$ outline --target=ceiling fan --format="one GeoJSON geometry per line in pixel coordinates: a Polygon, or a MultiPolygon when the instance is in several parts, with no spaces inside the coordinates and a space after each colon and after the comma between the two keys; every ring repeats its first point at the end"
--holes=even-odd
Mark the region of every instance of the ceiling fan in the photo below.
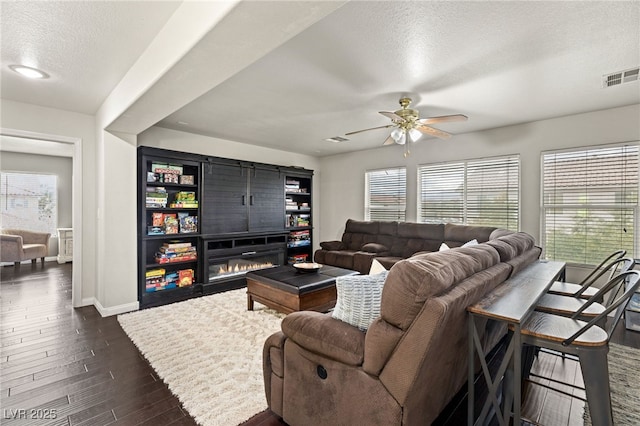
{"type": "Polygon", "coordinates": [[[371,130],[394,127],[389,136],[382,145],[387,145],[396,144],[403,145],[407,142],[407,138],[415,143],[424,133],[433,136],[443,139],[451,138],[451,134],[430,126],[431,124],[461,121],[465,121],[469,118],[465,115],[459,114],[431,117],[420,119],[418,110],[408,108],[411,103],[411,99],[407,97],[403,97],[399,101],[401,109],[393,112],[387,111],[378,112],[392,120],[392,124],[350,132],[345,134],[347,136],[371,130]]]}

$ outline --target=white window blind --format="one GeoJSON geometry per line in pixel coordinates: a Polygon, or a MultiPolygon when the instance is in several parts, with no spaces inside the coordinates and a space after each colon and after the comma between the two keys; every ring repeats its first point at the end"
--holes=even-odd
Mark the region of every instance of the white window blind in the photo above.
{"type": "Polygon", "coordinates": [[[42,232],[48,232],[54,235],[57,225],[57,176],[41,174],[25,173],[1,172],[0,177],[0,215],[2,228],[16,228],[42,232]]]}
{"type": "Polygon", "coordinates": [[[482,226],[494,226],[514,230],[519,230],[519,155],[481,159],[420,166],[418,170],[419,204],[418,218],[420,222],[435,223],[455,223],[482,226]]]}
{"type": "Polygon", "coordinates": [[[380,170],[367,171],[365,178],[365,220],[394,221],[404,221],[406,216],[406,169],[405,167],[380,170]]]}
{"type": "Polygon", "coordinates": [[[624,248],[630,255],[634,255],[636,229],[635,228],[638,203],[638,145],[624,145],[571,151],[542,153],[542,158],[544,241],[545,257],[578,264],[595,265],[612,252],[624,248]]]}

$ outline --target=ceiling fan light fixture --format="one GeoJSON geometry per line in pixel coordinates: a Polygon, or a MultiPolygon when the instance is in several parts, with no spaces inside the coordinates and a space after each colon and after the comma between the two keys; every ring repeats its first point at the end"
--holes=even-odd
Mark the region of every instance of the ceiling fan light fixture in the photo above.
{"type": "Polygon", "coordinates": [[[422,133],[416,129],[414,128],[412,128],[408,130],[409,136],[412,142],[417,142],[415,141],[419,140],[422,135],[422,133]]]}
{"type": "Polygon", "coordinates": [[[400,138],[404,139],[403,137],[405,133],[404,131],[405,130],[400,128],[396,128],[391,132],[390,136],[397,142],[395,143],[400,143],[400,138]]]}

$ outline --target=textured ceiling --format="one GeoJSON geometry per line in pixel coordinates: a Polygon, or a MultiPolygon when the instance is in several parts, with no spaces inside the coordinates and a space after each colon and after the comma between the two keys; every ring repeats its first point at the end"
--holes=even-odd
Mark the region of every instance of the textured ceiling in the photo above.
{"type": "Polygon", "coordinates": [[[210,92],[163,120],[159,125],[260,145],[318,155],[379,147],[388,135],[388,130],[377,130],[350,136],[351,141],[334,144],[323,139],[359,129],[389,124],[377,111],[396,110],[401,95],[409,95],[422,116],[462,113],[469,117],[468,122],[435,126],[455,134],[640,102],[638,83],[607,89],[601,87],[602,74],[640,65],[640,3],[528,2],[350,2],[210,92]]]}
{"type": "MultiPolygon", "coordinates": [[[[445,2],[351,1],[234,74],[219,81],[207,93],[161,120],[159,126],[312,155],[327,155],[381,146],[389,130],[376,130],[352,136],[349,141],[335,144],[323,139],[353,131],[389,123],[378,111],[397,109],[400,96],[409,95],[422,117],[456,113],[466,114],[470,121],[436,126],[454,134],[475,131],[613,107],[640,103],[640,87],[638,81],[603,90],[601,75],[640,66],[640,2],[590,2],[576,1],[534,2],[445,2]]],[[[176,8],[177,2],[2,2],[2,97],[15,100],[93,114],[176,8]],[[52,75],[50,81],[24,81],[7,71],[6,65],[26,58],[52,75]]],[[[214,57],[201,62],[215,72],[216,63],[223,64],[225,57],[214,57]]],[[[137,111],[130,111],[129,120],[135,120],[137,111]]],[[[265,27],[271,22],[265,13],[265,27]]]]}
{"type": "Polygon", "coordinates": [[[179,5],[178,1],[3,1],[0,5],[1,43],[2,68],[0,73],[2,98],[89,114],[94,114],[105,99],[150,43],[179,5]],[[37,81],[24,79],[7,68],[11,64],[21,64],[41,69],[51,75],[50,79],[37,81]]]}

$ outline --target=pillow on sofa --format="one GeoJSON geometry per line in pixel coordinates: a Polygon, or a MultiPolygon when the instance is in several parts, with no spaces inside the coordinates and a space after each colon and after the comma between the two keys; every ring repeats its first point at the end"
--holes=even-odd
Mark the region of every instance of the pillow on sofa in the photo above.
{"type": "Polygon", "coordinates": [[[374,275],[364,275],[342,276],[336,278],[337,300],[335,307],[332,313],[332,317],[352,325],[363,331],[367,330],[369,326],[376,318],[380,316],[380,306],[382,290],[389,271],[385,271],[374,275]]]}
{"type": "Polygon", "coordinates": [[[387,270],[386,269],[377,259],[373,259],[368,275],[375,275],[383,272],[387,270]]]}
{"type": "Polygon", "coordinates": [[[390,251],[387,247],[381,244],[377,243],[367,243],[362,246],[361,250],[366,252],[373,253],[382,253],[390,251]]]}
{"type": "Polygon", "coordinates": [[[477,239],[473,239],[463,244],[462,247],[467,247],[475,245],[479,244],[478,243],[477,239]]]}

